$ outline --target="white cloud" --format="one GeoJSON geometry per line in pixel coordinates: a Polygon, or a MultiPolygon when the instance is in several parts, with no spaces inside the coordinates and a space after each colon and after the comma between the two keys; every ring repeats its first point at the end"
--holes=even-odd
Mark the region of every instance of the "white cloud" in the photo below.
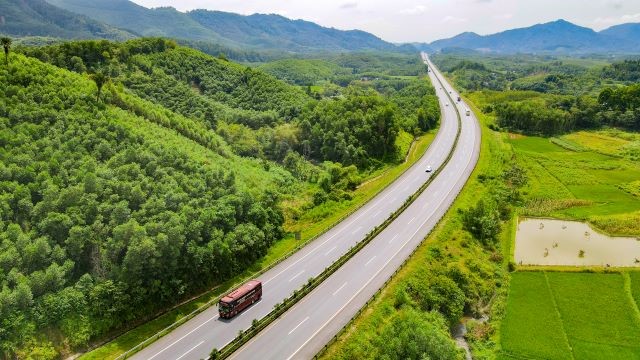
{"type": "Polygon", "coordinates": [[[609,17],[600,17],[596,18],[593,22],[594,24],[605,25],[610,25],[623,23],[636,22],[640,22],[640,12],[635,14],[628,14],[617,17],[607,16],[609,17]]]}
{"type": "Polygon", "coordinates": [[[352,9],[357,7],[358,5],[358,3],[356,2],[347,2],[349,3],[345,3],[341,5],[340,4],[340,9],[352,9]]]}
{"type": "Polygon", "coordinates": [[[469,20],[466,18],[456,17],[454,16],[448,15],[443,18],[442,17],[441,23],[455,24],[459,24],[467,22],[469,20]]]}
{"type": "Polygon", "coordinates": [[[621,18],[622,21],[627,22],[635,22],[640,21],[640,13],[635,13],[637,14],[623,15],[621,18]]]}
{"type": "Polygon", "coordinates": [[[499,20],[508,20],[512,18],[513,18],[513,14],[509,13],[504,13],[506,14],[498,14],[493,16],[494,19],[499,20]]]}
{"type": "Polygon", "coordinates": [[[422,5],[417,5],[417,6],[400,10],[398,13],[404,15],[418,15],[423,13],[427,11],[428,9],[426,6],[422,5]]]}

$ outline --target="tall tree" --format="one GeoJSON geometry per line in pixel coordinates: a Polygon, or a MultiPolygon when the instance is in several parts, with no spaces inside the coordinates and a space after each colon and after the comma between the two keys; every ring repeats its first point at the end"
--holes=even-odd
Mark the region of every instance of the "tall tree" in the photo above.
{"type": "Polygon", "coordinates": [[[97,101],[99,101],[101,93],[102,88],[104,85],[109,80],[108,76],[104,73],[100,71],[97,72],[90,75],[91,78],[95,83],[97,87],[97,101]]]}
{"type": "Polygon", "coordinates": [[[4,49],[5,57],[5,61],[7,65],[8,63],[8,58],[12,41],[10,38],[6,37],[2,37],[1,39],[0,37],[0,42],[2,45],[4,49]]]}

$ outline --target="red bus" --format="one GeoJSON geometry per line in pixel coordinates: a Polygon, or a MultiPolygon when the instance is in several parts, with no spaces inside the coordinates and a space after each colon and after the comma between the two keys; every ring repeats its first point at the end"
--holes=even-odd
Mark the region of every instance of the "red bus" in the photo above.
{"type": "Polygon", "coordinates": [[[258,280],[251,280],[229,293],[220,300],[218,306],[220,317],[228,319],[236,315],[247,307],[260,299],[262,295],[262,283],[258,280]]]}

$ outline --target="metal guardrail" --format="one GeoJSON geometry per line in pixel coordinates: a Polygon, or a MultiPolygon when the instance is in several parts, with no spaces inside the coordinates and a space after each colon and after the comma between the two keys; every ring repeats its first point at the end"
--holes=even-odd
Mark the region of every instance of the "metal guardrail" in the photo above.
{"type": "MultiPolygon", "coordinates": [[[[279,264],[284,261],[304,247],[329,231],[366,205],[381,193],[395,183],[395,180],[382,187],[368,201],[364,202],[342,216],[337,220],[317,234],[297,246],[292,250],[266,267],[229,287],[230,289],[238,287],[247,281],[259,276],[270,270],[279,264]]],[[[121,360],[128,358],[151,344],[178,327],[182,325],[218,302],[225,295],[221,295],[206,303],[202,306],[153,335],[124,353],[115,358],[121,360]]],[[[396,178],[398,179],[414,166],[409,166],[401,171],[396,178]]]]}
{"type": "MultiPolygon", "coordinates": [[[[411,259],[422,243],[422,242],[415,246],[411,253],[395,271],[371,297],[351,318],[321,349],[314,357],[314,359],[318,359],[326,352],[328,348],[336,342],[362,313],[380,294],[384,289],[393,279],[406,265],[411,259]]],[[[424,240],[431,235],[431,234],[442,221],[445,218],[442,216],[430,231],[425,235],[424,240]]],[[[458,137],[460,133],[462,124],[459,110],[455,107],[458,119],[459,125],[458,137]]],[[[444,213],[448,212],[455,201],[455,198],[449,205],[444,213]]],[[[443,85],[439,77],[434,72],[434,75],[438,80],[441,85],[443,85]]],[[[453,102],[453,100],[449,94],[445,91],[449,99],[453,102]]],[[[447,161],[448,162],[454,151],[452,150],[447,161]]],[[[459,192],[456,196],[456,199],[459,195],[459,192]]]]}
{"type": "MultiPolygon", "coordinates": [[[[235,339],[219,351],[213,349],[210,359],[224,359],[228,357],[245,344],[252,338],[278,318],[335,272],[370,242],[391,223],[426,190],[431,183],[436,179],[438,174],[444,169],[451,159],[457,147],[461,131],[462,123],[459,111],[455,106],[458,123],[458,128],[453,146],[442,165],[434,173],[415,193],[408,197],[401,207],[395,211],[380,225],[374,228],[363,240],[358,243],[339,259],[328,267],[319,275],[312,279],[300,289],[295,291],[289,298],[285,299],[283,303],[279,304],[266,316],[256,322],[245,332],[240,333],[235,339]]],[[[375,294],[366,302],[365,307],[369,304],[408,261],[418,248],[420,244],[418,244],[400,266],[375,294]]],[[[347,326],[345,325],[332,339],[316,356],[324,352],[329,345],[334,342],[347,326]]],[[[363,308],[360,308],[356,314],[350,320],[347,325],[351,323],[361,312],[363,308]]],[[[442,85],[441,81],[434,72],[434,75],[442,85]]],[[[451,97],[447,92],[447,97],[453,102],[451,97]]],[[[452,202],[449,207],[454,203],[452,202]]]]}

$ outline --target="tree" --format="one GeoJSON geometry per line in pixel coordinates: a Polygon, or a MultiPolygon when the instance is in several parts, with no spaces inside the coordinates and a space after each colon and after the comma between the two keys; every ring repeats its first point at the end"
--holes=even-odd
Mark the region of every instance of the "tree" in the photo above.
{"type": "Polygon", "coordinates": [[[492,202],[488,202],[488,203],[481,199],[478,202],[475,207],[469,209],[463,212],[463,228],[468,231],[478,240],[485,245],[492,245],[497,239],[497,237],[501,229],[500,225],[499,214],[492,202]]]}
{"type": "Polygon", "coordinates": [[[379,334],[374,340],[377,358],[393,360],[398,359],[428,359],[437,360],[462,359],[463,355],[449,336],[446,325],[440,316],[434,313],[423,313],[411,308],[407,308],[402,310],[387,323],[383,326],[379,334]]]}
{"type": "Polygon", "coordinates": [[[101,93],[102,88],[109,80],[108,76],[104,73],[100,71],[90,75],[90,77],[95,83],[97,87],[97,98],[96,96],[97,101],[99,101],[101,93]]]}
{"type": "Polygon", "coordinates": [[[8,58],[12,41],[10,38],[6,37],[2,37],[1,39],[0,37],[0,42],[2,45],[4,49],[5,57],[5,61],[7,65],[8,63],[8,58]]]}

